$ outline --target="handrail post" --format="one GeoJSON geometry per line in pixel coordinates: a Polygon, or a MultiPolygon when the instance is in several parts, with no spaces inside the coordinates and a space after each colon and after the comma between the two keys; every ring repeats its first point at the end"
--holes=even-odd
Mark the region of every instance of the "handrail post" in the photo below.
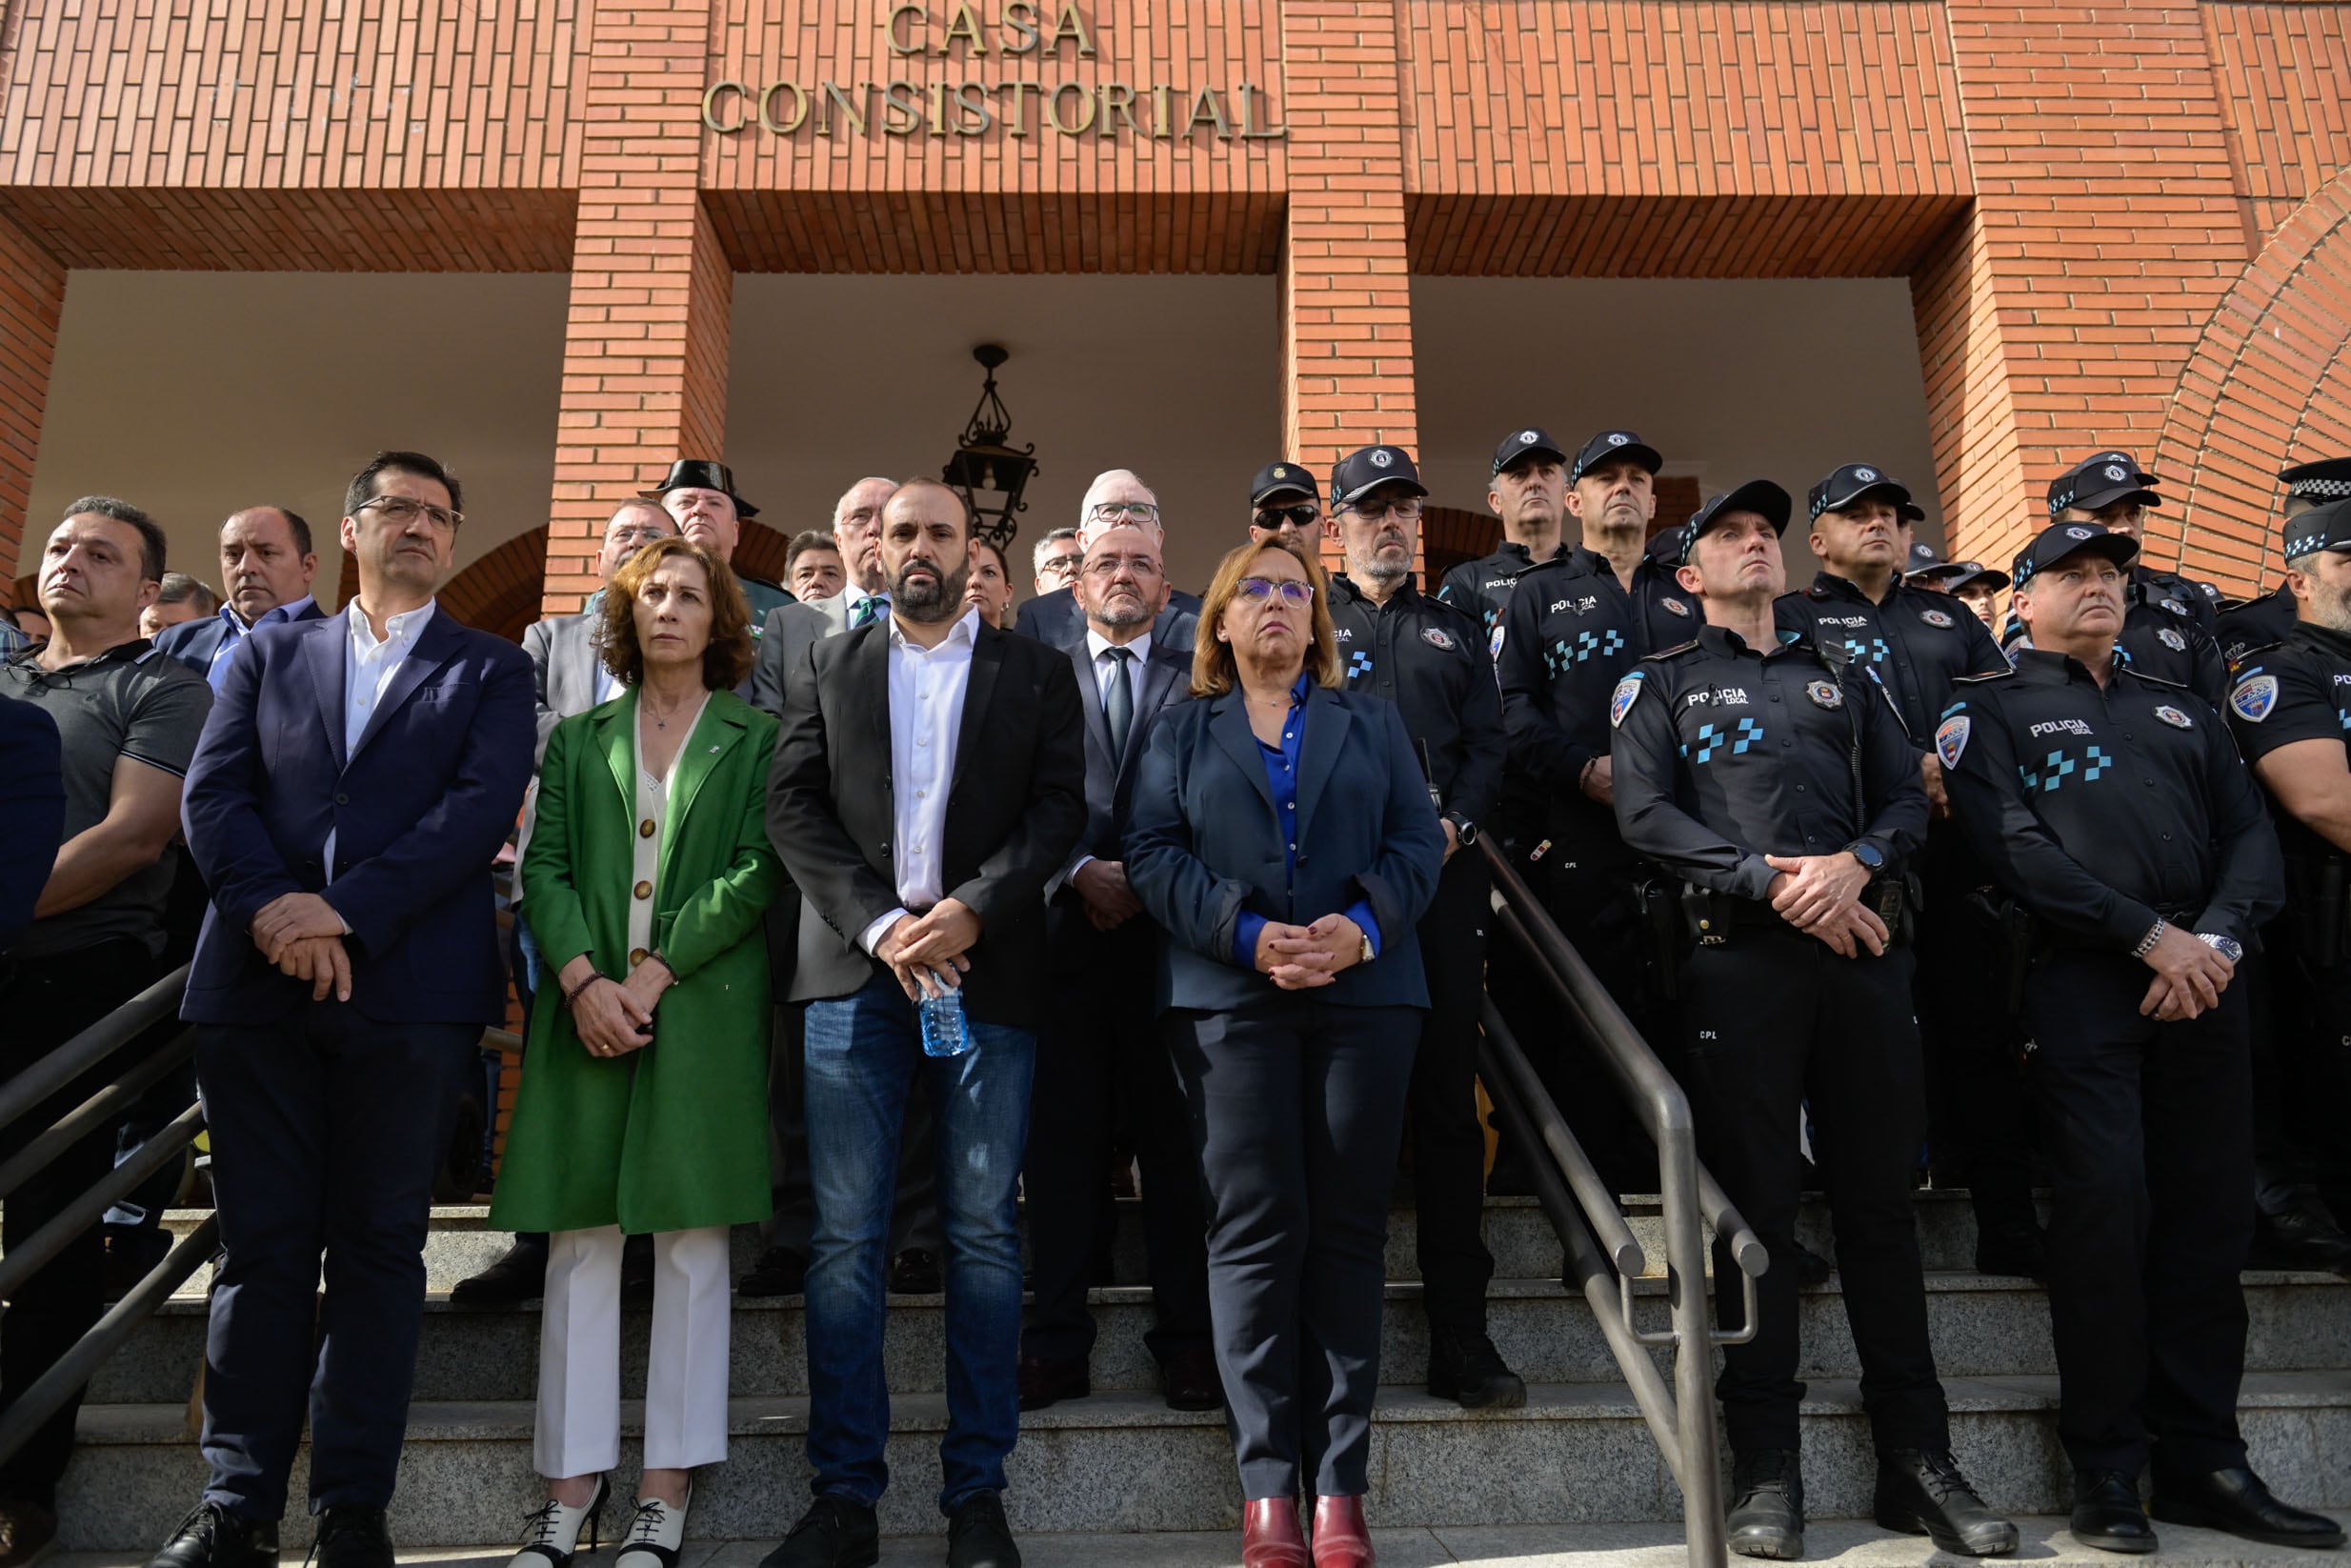
{"type": "Polygon", "coordinates": [[[1684,1121],[1678,1136],[1659,1136],[1657,1146],[1668,1270],[1668,1297],[1677,1343],[1675,1374],[1687,1554],[1693,1568],[1720,1568],[1728,1559],[1718,1446],[1706,1262],[1709,1244],[1698,1210],[1698,1165],[1684,1104],[1676,1108],[1661,1096],[1653,1106],[1660,1135],[1668,1135],[1673,1112],[1678,1109],[1684,1121]]]}

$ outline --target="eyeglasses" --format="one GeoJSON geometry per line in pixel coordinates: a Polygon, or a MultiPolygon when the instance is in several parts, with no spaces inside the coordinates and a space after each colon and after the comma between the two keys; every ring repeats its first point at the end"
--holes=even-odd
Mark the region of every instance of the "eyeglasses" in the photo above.
{"type": "Polygon", "coordinates": [[[464,519],[463,513],[400,496],[376,496],[362,504],[358,511],[375,510],[384,520],[402,528],[422,513],[433,527],[443,532],[454,532],[464,519]]]}
{"type": "Polygon", "coordinates": [[[1086,575],[1105,581],[1112,580],[1123,569],[1137,576],[1157,574],[1159,568],[1157,561],[1148,557],[1134,555],[1125,556],[1107,555],[1095,558],[1085,564],[1084,571],[1086,575]]]}
{"type": "Polygon", "coordinates": [[[1248,576],[1237,580],[1236,589],[1238,596],[1261,605],[1276,593],[1289,607],[1300,608],[1310,605],[1314,596],[1314,586],[1303,579],[1272,579],[1256,576],[1248,576]]]}
{"type": "Polygon", "coordinates": [[[1115,522],[1128,520],[1149,522],[1157,521],[1159,510],[1155,503],[1144,501],[1111,501],[1097,503],[1089,510],[1087,516],[1090,522],[1115,522]]]}
{"type": "Polygon", "coordinates": [[[1278,531],[1287,522],[1301,527],[1312,525],[1317,514],[1317,507],[1312,503],[1301,503],[1289,506],[1260,509],[1253,516],[1253,526],[1270,532],[1278,531]]]}
{"type": "Polygon", "coordinates": [[[1083,557],[1075,552],[1051,557],[1036,568],[1036,574],[1042,577],[1057,576],[1074,577],[1081,571],[1083,557]]]}
{"type": "Polygon", "coordinates": [[[1423,500],[1417,496],[1393,499],[1377,499],[1341,503],[1337,510],[1356,515],[1368,521],[1377,521],[1392,515],[1401,521],[1412,521],[1420,518],[1423,509],[1423,500]]]}

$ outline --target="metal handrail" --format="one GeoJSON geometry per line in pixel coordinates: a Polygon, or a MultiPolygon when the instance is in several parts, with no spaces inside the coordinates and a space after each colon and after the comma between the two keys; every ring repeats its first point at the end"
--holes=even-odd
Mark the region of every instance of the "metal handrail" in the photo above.
{"type": "Polygon", "coordinates": [[[1486,1050],[1481,1053],[1480,1073],[1491,1087],[1507,1087],[1532,1123],[1535,1136],[1524,1141],[1530,1149],[1538,1143],[1551,1149],[1586,1224],[1600,1241],[1618,1274],[1636,1277],[1646,1273],[1646,1255],[1618,1207],[1617,1196],[1597,1174],[1489,996],[1480,1002],[1486,1050]]]}
{"type": "Polygon", "coordinates": [[[205,1127],[201,1102],[192,1104],[86,1192],[60,1210],[27,1240],[10,1249],[0,1260],[0,1297],[11,1297],[30,1276],[53,1259],[69,1243],[99,1223],[107,1211],[182,1154],[205,1127]]]}
{"type": "MultiPolygon", "coordinates": [[[[1694,1122],[1686,1096],[1494,842],[1482,845],[1493,878],[1492,908],[1499,925],[1518,942],[1614,1075],[1658,1150],[1671,1332],[1651,1336],[1633,1327],[1630,1279],[1618,1274],[1613,1302],[1594,1305],[1605,1336],[1682,1493],[1686,1547],[1691,1564],[1713,1568],[1728,1560],[1713,1390],[1713,1346],[1751,1338],[1758,1326],[1753,1280],[1770,1265],[1763,1245],[1698,1163],[1694,1122]],[[1707,1256],[1711,1239],[1719,1236],[1738,1268],[1747,1310],[1743,1330],[1726,1336],[1714,1328],[1707,1299],[1707,1256]],[[1637,1369],[1648,1362],[1643,1344],[1670,1344],[1675,1351],[1674,1392],[1669,1404],[1637,1369]]],[[[1519,1076],[1497,1053],[1502,1083],[1517,1092],[1495,1099],[1519,1101],[1504,1113],[1533,1135],[1540,1108],[1557,1115],[1530,1072],[1519,1076]]],[[[1563,1181],[1536,1159],[1538,1198],[1547,1179],[1564,1207],[1563,1181]]],[[[1563,1224],[1573,1215],[1552,1214],[1564,1243],[1580,1225],[1563,1224]]],[[[1546,1131],[1524,1141],[1557,1150],[1546,1131]]],[[[1589,1299],[1596,1284],[1581,1280],[1589,1299]]]]}
{"type": "Polygon", "coordinates": [[[5,1128],[129,1044],[155,1023],[177,1013],[190,971],[182,965],[0,1086],[0,1128],[5,1128]]]}
{"type": "Polygon", "coordinates": [[[191,1059],[194,1052],[194,1031],[189,1030],[174,1037],[146,1061],[101,1089],[0,1166],[0,1199],[14,1192],[22,1183],[82,1138],[119,1116],[148,1089],[191,1059]]]}

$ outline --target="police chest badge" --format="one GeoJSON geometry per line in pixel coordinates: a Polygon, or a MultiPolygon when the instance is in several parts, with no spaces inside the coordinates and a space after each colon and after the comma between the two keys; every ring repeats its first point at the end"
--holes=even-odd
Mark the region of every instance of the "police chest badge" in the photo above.
{"type": "Polygon", "coordinates": [[[1645,678],[1645,672],[1636,671],[1622,677],[1614,690],[1610,706],[1610,720],[1612,727],[1620,727],[1621,722],[1641,691],[1645,678]]]}
{"type": "Polygon", "coordinates": [[[1815,680],[1806,684],[1806,695],[1819,707],[1828,710],[1836,710],[1842,706],[1844,695],[1840,688],[1834,683],[1826,680],[1815,680]]]}
{"type": "Polygon", "coordinates": [[[2165,705],[2155,709],[2154,714],[2157,718],[2173,727],[2182,729],[2192,729],[2195,723],[2190,716],[2176,707],[2165,705]]]}
{"type": "Polygon", "coordinates": [[[2160,601],[2161,608],[2175,614],[2186,618],[2191,613],[2186,605],[2177,598],[2168,597],[2160,601]]]}
{"type": "Polygon", "coordinates": [[[1939,610],[1931,609],[1922,612],[1920,617],[1925,624],[1941,629],[1951,628],[1955,623],[1951,615],[1939,610]]]}
{"type": "Polygon", "coordinates": [[[1956,768],[1964,751],[1972,729],[1972,718],[1964,714],[1945,719],[1935,734],[1937,754],[1945,770],[1956,768]]]}
{"type": "Polygon", "coordinates": [[[2239,683],[2230,697],[2230,707],[2240,718],[2257,723],[2264,720],[2275,706],[2279,689],[2276,677],[2270,674],[2257,673],[2239,683]]]}
{"type": "Polygon", "coordinates": [[[2169,628],[2160,628],[2158,633],[2159,640],[2165,646],[2176,652],[2184,652],[2187,646],[2186,639],[2176,630],[2169,628]]]}
{"type": "Polygon", "coordinates": [[[1455,650],[1457,645],[1452,636],[1442,629],[1435,627],[1426,627],[1421,629],[1420,635],[1425,642],[1442,651],[1451,652],[1455,650]]]}
{"type": "Polygon", "coordinates": [[[1687,605],[1679,599],[1668,596],[1660,599],[1660,603],[1668,612],[1687,618],[1692,613],[1687,605]]]}

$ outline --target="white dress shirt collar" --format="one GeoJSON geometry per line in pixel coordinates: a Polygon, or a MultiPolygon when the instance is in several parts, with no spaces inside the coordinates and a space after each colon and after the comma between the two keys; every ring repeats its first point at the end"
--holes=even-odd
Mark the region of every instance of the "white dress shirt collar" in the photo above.
{"type": "Polygon", "coordinates": [[[1114,645],[1089,623],[1086,637],[1090,657],[1097,663],[1102,659],[1106,650],[1114,646],[1123,646],[1132,655],[1133,666],[1138,667],[1148,661],[1152,644],[1152,633],[1147,631],[1130,642],[1120,645],[1114,645]]]}

